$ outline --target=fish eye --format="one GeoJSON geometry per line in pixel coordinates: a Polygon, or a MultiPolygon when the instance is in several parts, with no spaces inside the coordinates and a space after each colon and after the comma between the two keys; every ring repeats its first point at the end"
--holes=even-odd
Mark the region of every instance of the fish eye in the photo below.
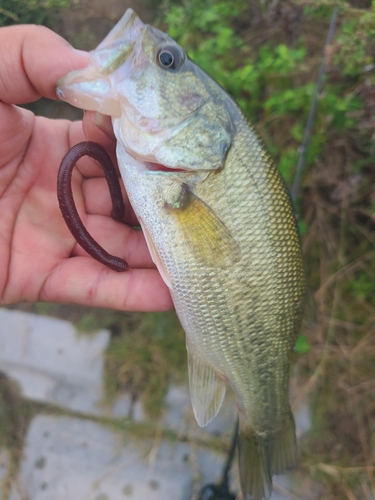
{"type": "Polygon", "coordinates": [[[181,65],[183,61],[184,57],[180,50],[173,46],[166,47],[160,48],[157,54],[157,61],[160,67],[167,69],[178,69],[181,65]]]}

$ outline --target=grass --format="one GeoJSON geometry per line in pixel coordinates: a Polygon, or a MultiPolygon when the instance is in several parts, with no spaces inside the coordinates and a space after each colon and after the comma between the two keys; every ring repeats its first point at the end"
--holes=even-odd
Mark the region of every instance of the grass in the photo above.
{"type": "MultiPolygon", "coordinates": [[[[326,83],[319,104],[319,111],[299,201],[299,211],[303,229],[303,243],[308,279],[315,296],[317,321],[304,330],[303,341],[294,357],[292,384],[296,400],[307,399],[311,406],[313,427],[300,443],[300,459],[295,475],[294,494],[305,500],[372,500],[375,489],[375,205],[374,135],[375,131],[374,76],[365,67],[374,61],[372,2],[351,0],[350,4],[331,0],[264,2],[249,1],[249,6],[259,6],[259,24],[253,23],[253,11],[236,0],[233,5],[245,11],[238,19],[226,2],[206,2],[216,6],[211,11],[205,7],[205,16],[195,15],[193,10],[200,2],[185,0],[184,5],[191,13],[184,17],[178,9],[183,2],[163,2],[162,16],[191,49],[191,54],[207,65],[215,64],[211,70],[238,100],[243,109],[248,111],[260,136],[280,165],[287,180],[291,181],[311,96],[333,6],[339,3],[342,7],[334,43],[326,55],[327,71],[326,83]],[[281,75],[277,65],[289,61],[292,70],[281,75]],[[222,46],[226,39],[232,40],[234,46],[229,50],[222,46]],[[239,37],[245,40],[245,48],[238,48],[239,37]],[[271,4],[276,5],[276,10],[266,13],[271,4]],[[218,52],[214,58],[209,50],[218,52]],[[224,11],[225,23],[220,17],[224,11]]],[[[165,392],[170,381],[184,379],[186,368],[184,336],[173,315],[136,315],[64,306],[39,304],[22,308],[70,319],[83,331],[104,327],[111,331],[111,343],[108,349],[106,362],[108,398],[125,389],[140,398],[155,421],[160,413],[165,392]]],[[[1,419],[0,442],[14,449],[17,456],[31,410],[2,394],[5,419],[1,419]]],[[[100,40],[82,39],[88,28],[78,29],[75,35],[65,17],[60,32],[83,47],[92,48],[100,40]]],[[[87,25],[99,14],[81,3],[71,11],[75,27],[87,25]]],[[[148,427],[135,428],[126,421],[115,424],[140,435],[150,435],[155,431],[148,427]]]]}
{"type": "Polygon", "coordinates": [[[169,386],[172,381],[179,383],[186,380],[186,358],[185,335],[174,313],[154,313],[136,317],[133,328],[121,331],[112,341],[106,352],[106,392],[109,398],[121,392],[130,392],[135,398],[140,398],[147,413],[154,417],[159,417],[163,406],[163,401],[169,386]]]}
{"type": "Polygon", "coordinates": [[[8,498],[10,492],[11,482],[17,471],[19,463],[22,457],[22,452],[24,440],[31,419],[38,413],[44,410],[45,406],[27,401],[22,398],[18,389],[17,383],[5,378],[7,377],[0,372],[0,449],[4,448],[8,451],[9,463],[5,479],[1,484],[0,498],[8,498]]]}
{"type": "Polygon", "coordinates": [[[309,257],[307,264],[309,279],[316,290],[315,295],[318,313],[318,320],[314,327],[305,332],[309,340],[310,350],[296,362],[295,369],[299,377],[299,397],[308,396],[312,406],[313,424],[311,431],[304,441],[298,473],[306,480],[310,478],[317,483],[318,493],[304,494],[306,499],[320,498],[324,500],[343,499],[372,499],[372,493],[375,489],[374,419],[375,413],[375,302],[373,293],[375,278],[375,254],[372,235],[375,228],[371,213],[366,207],[370,207],[372,202],[372,172],[353,182],[356,178],[351,166],[358,151],[345,144],[345,158],[340,143],[325,152],[324,160],[318,162],[311,174],[313,180],[305,191],[304,207],[310,207],[307,232],[304,237],[305,252],[309,257]],[[331,165],[328,178],[326,166],[331,165]]]}

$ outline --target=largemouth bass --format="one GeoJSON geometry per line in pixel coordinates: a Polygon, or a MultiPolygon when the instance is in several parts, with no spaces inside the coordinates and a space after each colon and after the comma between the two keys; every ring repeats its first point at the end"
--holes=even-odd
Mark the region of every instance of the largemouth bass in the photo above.
{"type": "Polygon", "coordinates": [[[300,325],[306,290],[298,231],[290,199],[280,174],[236,104],[208,75],[189,59],[182,48],[166,34],[142,22],[129,8],[120,21],[91,55],[89,67],[71,73],[58,82],[57,95],[72,105],[110,115],[117,140],[117,156],[120,170],[130,201],[142,227],[152,257],[171,293],[179,318],[186,333],[191,401],[198,424],[203,427],[217,414],[224,398],[227,380],[235,392],[240,419],[239,444],[240,481],[244,499],[262,500],[271,496],[272,476],[294,467],[296,460],[295,426],[288,399],[290,359],[300,325]]]}

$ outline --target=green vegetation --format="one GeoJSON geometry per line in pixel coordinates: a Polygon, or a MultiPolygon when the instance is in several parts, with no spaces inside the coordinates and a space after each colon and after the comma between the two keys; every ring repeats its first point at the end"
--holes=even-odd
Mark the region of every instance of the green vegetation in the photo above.
{"type": "Polygon", "coordinates": [[[9,464],[8,473],[5,479],[1,484],[0,494],[0,498],[8,498],[11,484],[10,478],[16,473],[19,462],[22,456],[22,452],[23,442],[29,423],[34,415],[44,407],[24,400],[19,393],[17,383],[9,380],[0,372],[0,449],[6,448],[9,453],[9,464]]]}
{"type": "Polygon", "coordinates": [[[43,24],[50,27],[57,19],[61,8],[67,8],[69,4],[69,0],[2,0],[0,7],[0,27],[3,26],[15,24],[43,24]]]}
{"type": "Polygon", "coordinates": [[[170,382],[186,382],[186,358],[185,335],[174,313],[154,313],[152,314],[143,314],[137,317],[132,327],[122,331],[119,335],[113,338],[106,355],[106,384],[108,397],[111,398],[119,392],[130,392],[136,397],[141,397],[146,411],[151,416],[158,417],[163,406],[163,401],[170,382]]]}
{"type": "MultiPolygon", "coordinates": [[[[164,5],[162,19],[169,34],[181,44],[192,58],[230,93],[262,137],[288,183],[292,181],[298,157],[298,147],[302,141],[303,133],[316,81],[316,72],[323,54],[323,46],[333,5],[338,2],[325,2],[322,8],[317,1],[317,7],[311,7],[311,2],[284,2],[279,13],[265,10],[260,24],[252,27],[252,12],[247,3],[239,0],[229,2],[212,0],[203,3],[198,0],[188,0],[182,3],[164,5]],[[299,34],[293,25],[299,16],[299,34]]],[[[310,166],[323,151],[333,133],[352,129],[358,126],[362,102],[353,83],[363,80],[363,69],[371,59],[370,41],[374,28],[374,12],[355,12],[357,19],[353,19],[352,10],[342,5],[349,18],[343,21],[342,32],[335,43],[333,62],[327,60],[328,70],[335,78],[329,78],[320,97],[318,114],[306,162],[310,166]],[[366,35],[357,36],[358,22],[366,35]]]]}
{"type": "MultiPolygon", "coordinates": [[[[305,329],[297,341],[293,371],[293,390],[296,406],[300,399],[308,398],[312,405],[313,427],[300,446],[301,454],[296,474],[295,496],[310,500],[371,499],[375,486],[374,416],[375,412],[375,235],[375,143],[375,3],[368,0],[282,0],[278,2],[273,0],[170,0],[155,8],[156,24],[178,41],[195,61],[233,96],[266,145],[289,185],[293,181],[298,155],[322,57],[333,7],[340,7],[334,41],[325,51],[326,74],[314,125],[298,202],[300,225],[308,279],[315,296],[317,319],[314,325],[305,329]]],[[[124,389],[141,398],[151,415],[158,415],[168,383],[184,376],[186,359],[183,335],[172,314],[134,315],[105,311],[89,311],[78,308],[46,305],[38,307],[49,313],[71,318],[84,330],[106,327],[113,333],[107,356],[107,386],[109,398],[124,389]]],[[[3,0],[0,10],[0,25],[18,22],[44,22],[58,30],[55,13],[71,0],[53,0],[53,9],[46,9],[47,1],[3,0]]],[[[88,8],[81,20],[81,33],[88,34],[90,17],[98,14],[88,8]]],[[[77,11],[63,10],[77,24],[77,11]]],[[[90,38],[88,49],[99,42],[90,38]]],[[[65,37],[80,36],[62,32],[65,37]]],[[[152,0],[146,0],[151,9],[152,0]]]]}
{"type": "Polygon", "coordinates": [[[299,354],[304,354],[310,351],[310,346],[308,338],[304,335],[300,335],[297,340],[296,343],[295,348],[295,352],[299,354]]]}
{"type": "Polygon", "coordinates": [[[326,72],[306,161],[298,207],[308,278],[315,293],[317,320],[314,326],[306,329],[296,343],[294,372],[298,379],[296,401],[307,396],[313,407],[313,430],[304,440],[297,475],[302,487],[294,492],[304,498],[341,499],[370,498],[375,488],[375,464],[373,416],[375,412],[373,392],[375,381],[375,306],[374,169],[375,97],[374,56],[375,2],[344,2],[331,0],[317,1],[251,2],[214,0],[187,0],[164,4],[160,24],[187,49],[189,56],[197,62],[231,94],[255,128],[278,165],[288,184],[292,183],[319,67],[324,53],[326,72]],[[340,7],[334,42],[324,51],[324,46],[333,9],[340,7]]]}

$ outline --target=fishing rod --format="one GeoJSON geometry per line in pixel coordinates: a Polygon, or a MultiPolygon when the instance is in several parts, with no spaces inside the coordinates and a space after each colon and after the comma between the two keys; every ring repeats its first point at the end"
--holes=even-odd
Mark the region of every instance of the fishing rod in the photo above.
{"type": "Polygon", "coordinates": [[[234,431],[231,443],[226,462],[224,466],[221,478],[218,484],[209,484],[205,486],[201,489],[199,494],[197,500],[235,500],[236,494],[231,493],[229,487],[229,475],[233,462],[237,441],[239,425],[238,417],[237,420],[234,431]]]}
{"type": "MultiPolygon", "coordinates": [[[[299,149],[299,155],[293,185],[291,189],[291,196],[294,202],[296,201],[300,186],[302,174],[304,169],[306,156],[309,145],[317,108],[319,96],[321,92],[326,69],[325,59],[324,55],[320,66],[316,85],[305,129],[302,143],[299,149]]],[[[339,10],[337,6],[333,11],[327,36],[326,42],[324,48],[324,54],[332,43],[339,10]]]]}

